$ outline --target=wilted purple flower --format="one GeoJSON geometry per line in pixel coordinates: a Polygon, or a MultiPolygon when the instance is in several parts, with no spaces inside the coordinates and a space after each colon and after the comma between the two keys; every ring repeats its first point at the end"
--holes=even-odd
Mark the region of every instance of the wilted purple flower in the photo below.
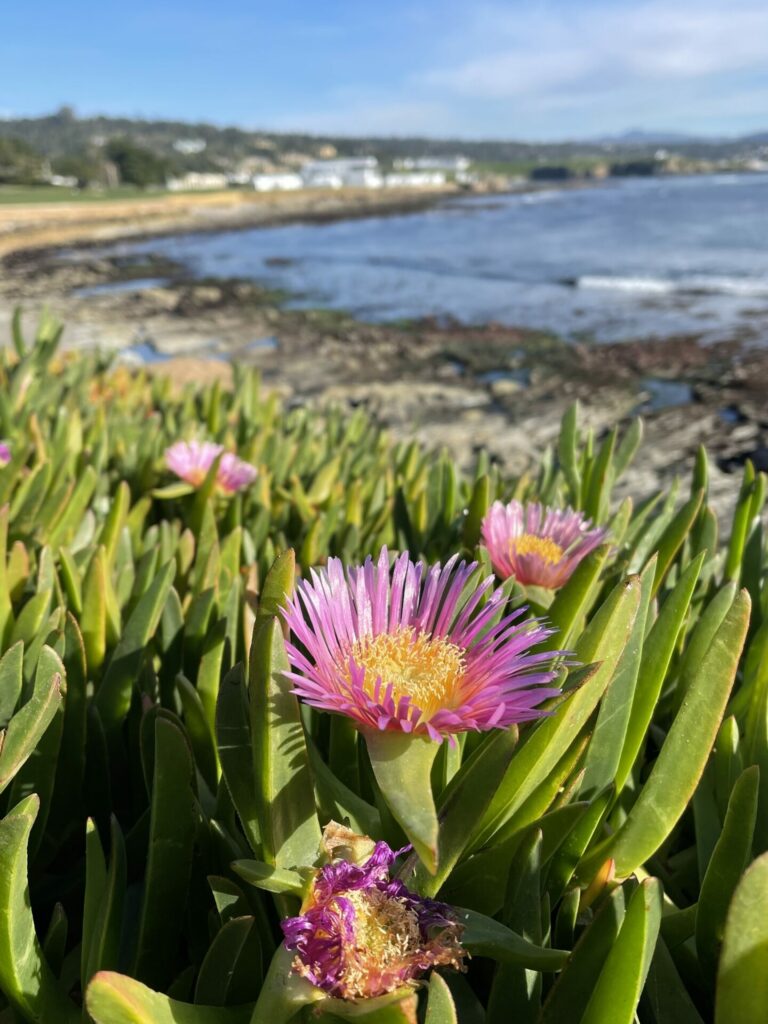
{"type": "Polygon", "coordinates": [[[218,468],[216,481],[219,488],[229,494],[242,489],[252,483],[257,475],[257,469],[230,452],[224,452],[223,446],[209,442],[180,442],[175,443],[165,451],[166,465],[181,478],[194,486],[202,484],[215,459],[222,453],[218,468]]]}
{"type": "Polygon", "coordinates": [[[6,465],[11,459],[11,452],[10,447],[7,442],[0,441],[0,467],[6,465]]]}
{"type": "Polygon", "coordinates": [[[569,508],[557,509],[545,507],[538,503],[523,504],[514,500],[506,505],[496,501],[487,512],[482,524],[482,538],[497,574],[502,578],[514,577],[521,585],[534,585],[546,588],[558,588],[567,581],[579,563],[605,539],[608,531],[603,528],[592,528],[592,523],[579,512],[569,508]]]}
{"type": "Polygon", "coordinates": [[[450,965],[460,970],[464,954],[459,941],[462,928],[451,909],[445,904],[421,897],[407,889],[401,881],[390,878],[389,870],[398,855],[408,849],[393,851],[385,842],[378,842],[368,860],[361,865],[339,859],[319,869],[300,915],[281,922],[286,948],[297,953],[293,963],[294,970],[331,996],[344,999],[372,998],[393,991],[437,965],[450,965]]]}
{"type": "Polygon", "coordinates": [[[293,670],[285,674],[295,685],[293,692],[313,707],[350,716],[365,728],[429,735],[434,740],[463,731],[501,728],[540,716],[539,703],[560,691],[548,685],[554,679],[553,660],[563,652],[530,652],[553,633],[537,620],[524,619],[525,607],[500,617],[506,598],[501,589],[494,589],[494,576],[473,583],[476,564],[457,563],[458,556],[428,569],[410,560],[406,551],[396,559],[391,577],[386,546],[375,564],[369,556],[364,565],[344,570],[340,559],[330,558],[326,569],[311,572],[312,582],[301,581],[283,613],[296,641],[286,645],[293,670]]]}

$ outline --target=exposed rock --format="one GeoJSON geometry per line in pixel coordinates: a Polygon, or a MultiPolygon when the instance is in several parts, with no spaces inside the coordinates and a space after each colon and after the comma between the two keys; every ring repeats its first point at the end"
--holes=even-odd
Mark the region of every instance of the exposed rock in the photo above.
{"type": "Polygon", "coordinates": [[[678,475],[687,476],[700,443],[711,452],[710,498],[719,514],[726,517],[739,487],[734,475],[750,457],[758,468],[768,468],[768,349],[734,343],[702,346],[692,337],[612,345],[566,344],[552,336],[495,324],[477,327],[432,319],[396,326],[362,323],[337,310],[295,310],[280,305],[279,295],[256,283],[242,280],[188,280],[181,268],[145,255],[142,259],[88,258],[65,263],[55,252],[9,264],[0,280],[0,331],[7,336],[12,306],[24,298],[26,328],[30,332],[43,305],[53,308],[66,324],[65,342],[72,346],[123,349],[146,342],[171,359],[151,365],[151,373],[170,373],[174,381],[218,379],[231,381],[231,366],[214,357],[230,353],[259,367],[268,386],[290,396],[292,404],[366,406],[399,438],[416,437],[428,446],[449,448],[463,467],[470,469],[481,447],[509,473],[520,473],[557,439],[560,417],[576,398],[583,405],[583,420],[599,435],[642,410],[646,420],[646,442],[616,492],[639,500],[678,475]],[[90,298],[77,294],[82,287],[137,279],[137,289],[104,291],[90,298]],[[166,283],[143,287],[140,281],[160,276],[166,283]]]}

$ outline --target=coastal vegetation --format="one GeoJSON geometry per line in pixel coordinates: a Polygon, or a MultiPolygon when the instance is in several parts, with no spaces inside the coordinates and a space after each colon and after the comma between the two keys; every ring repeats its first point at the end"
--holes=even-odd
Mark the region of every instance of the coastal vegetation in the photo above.
{"type": "Polygon", "coordinates": [[[554,180],[657,173],[694,173],[729,170],[755,170],[766,164],[766,135],[760,134],[730,139],[701,139],[691,136],[656,136],[633,132],[614,138],[546,143],[499,140],[438,139],[418,137],[332,136],[256,131],[198,123],[103,117],[78,117],[70,107],[63,107],[52,115],[35,118],[7,118],[0,121],[0,183],[45,185],[52,177],[70,188],[113,188],[119,184],[143,187],[162,186],[168,177],[182,177],[189,173],[243,176],[262,171],[293,171],[310,160],[373,156],[386,171],[404,159],[443,160],[463,154],[470,163],[472,173],[482,177],[525,178],[554,180]]]}
{"type": "Polygon", "coordinates": [[[733,510],[723,529],[711,506],[709,457],[700,450],[684,482],[649,495],[615,496],[644,439],[639,419],[596,436],[570,407],[555,441],[532,470],[510,477],[481,450],[466,473],[446,454],[390,438],[366,412],[284,407],[253,370],[233,364],[231,387],[189,385],[60,347],[61,327],[47,317],[30,341],[17,314],[0,368],[0,1020],[60,1024],[211,1024],[357,1020],[371,1024],[539,1022],[543,1024],[762,1024],[768,1017],[768,563],[764,530],[766,477],[746,461],[733,510]]]}

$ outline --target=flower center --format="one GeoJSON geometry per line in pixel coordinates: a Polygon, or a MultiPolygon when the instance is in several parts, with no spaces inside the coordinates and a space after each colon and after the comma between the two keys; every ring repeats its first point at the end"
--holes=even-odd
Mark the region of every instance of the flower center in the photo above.
{"type": "Polygon", "coordinates": [[[207,475],[207,471],[200,467],[191,467],[187,473],[187,481],[194,486],[200,486],[204,481],[207,475]]]}
{"type": "Polygon", "coordinates": [[[412,627],[400,627],[394,632],[362,637],[352,644],[349,654],[356,664],[365,670],[364,688],[369,695],[374,696],[376,681],[380,678],[384,687],[391,685],[393,699],[396,703],[402,697],[410,697],[426,718],[439,708],[452,706],[465,666],[463,649],[441,637],[434,637],[424,632],[418,632],[412,627]]]}
{"type": "Polygon", "coordinates": [[[556,564],[561,561],[565,553],[562,547],[549,537],[541,537],[534,534],[525,533],[510,540],[510,550],[512,555],[537,555],[549,564],[556,564]]]}
{"type": "Polygon", "coordinates": [[[394,988],[406,979],[409,958],[419,951],[422,943],[417,914],[404,901],[391,897],[377,889],[345,891],[342,896],[353,906],[355,915],[354,935],[350,944],[344,948],[344,965],[340,981],[345,998],[369,997],[394,988]]]}

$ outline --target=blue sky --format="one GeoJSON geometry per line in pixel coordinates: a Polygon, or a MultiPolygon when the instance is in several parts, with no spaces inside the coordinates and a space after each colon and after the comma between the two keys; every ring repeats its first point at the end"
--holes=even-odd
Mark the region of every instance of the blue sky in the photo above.
{"type": "Polygon", "coordinates": [[[35,115],[69,102],[80,114],[103,113],[201,120],[283,130],[296,129],[316,132],[547,139],[586,138],[636,127],[714,134],[736,134],[768,128],[768,3],[764,0],[546,0],[474,2],[470,0],[273,0],[269,2],[178,0],[115,2],[40,0],[20,4],[6,0],[0,37],[0,116],[35,115]]]}

